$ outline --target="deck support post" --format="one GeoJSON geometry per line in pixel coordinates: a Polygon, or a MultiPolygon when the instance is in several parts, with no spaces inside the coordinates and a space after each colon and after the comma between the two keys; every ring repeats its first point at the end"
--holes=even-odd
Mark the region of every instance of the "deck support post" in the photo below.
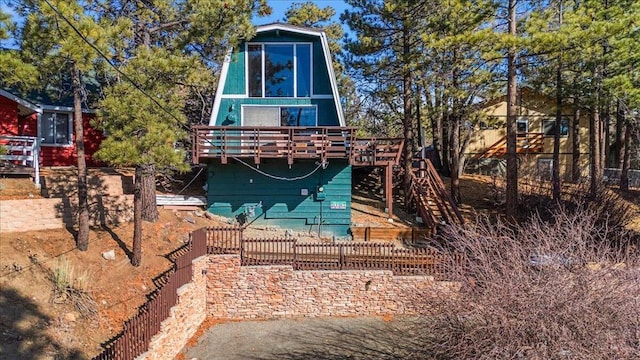
{"type": "Polygon", "coordinates": [[[385,189],[386,205],[388,217],[392,219],[393,213],[393,176],[392,178],[393,172],[393,166],[390,161],[385,168],[385,189]]]}

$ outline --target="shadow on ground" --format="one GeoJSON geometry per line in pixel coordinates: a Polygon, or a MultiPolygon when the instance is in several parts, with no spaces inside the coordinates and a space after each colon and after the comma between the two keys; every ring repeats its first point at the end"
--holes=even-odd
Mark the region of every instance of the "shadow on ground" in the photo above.
{"type": "Polygon", "coordinates": [[[4,287],[0,290],[0,360],[29,359],[88,359],[79,349],[65,349],[47,333],[47,329],[52,326],[56,320],[42,313],[36,304],[29,299],[19,294],[15,289],[4,287]]]}
{"type": "Polygon", "coordinates": [[[221,359],[242,359],[261,360],[276,359],[293,360],[314,359],[327,360],[350,359],[421,359],[434,358],[425,346],[426,337],[418,331],[421,318],[399,318],[391,321],[370,317],[351,318],[294,319],[256,322],[241,322],[221,324],[211,328],[199,340],[197,345],[183,352],[186,359],[193,358],[214,360],[221,359]]]}

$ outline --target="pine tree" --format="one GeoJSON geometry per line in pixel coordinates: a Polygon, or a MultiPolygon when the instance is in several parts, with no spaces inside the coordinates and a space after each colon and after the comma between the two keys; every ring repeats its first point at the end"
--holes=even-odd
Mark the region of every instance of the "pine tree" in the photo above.
{"type": "Polygon", "coordinates": [[[174,146],[179,142],[186,142],[188,127],[185,105],[190,94],[210,86],[213,82],[212,70],[217,69],[223,54],[239,41],[253,35],[252,14],[267,14],[270,10],[262,0],[245,2],[191,1],[182,2],[167,0],[157,0],[152,3],[130,2],[123,4],[116,0],[103,2],[100,13],[104,19],[117,19],[123,17],[132,19],[128,33],[132,36],[126,40],[123,47],[116,49],[118,72],[113,77],[113,84],[105,89],[105,98],[101,101],[100,126],[108,132],[109,136],[102,144],[96,156],[113,165],[135,167],[136,187],[134,194],[134,227],[132,264],[137,267],[141,262],[142,220],[155,221],[158,216],[155,194],[156,176],[158,172],[185,171],[189,169],[184,149],[174,146]]]}
{"type": "MultiPolygon", "coordinates": [[[[36,85],[37,81],[37,74],[35,66],[24,62],[20,57],[19,51],[13,50],[3,50],[0,46],[0,86],[4,86],[8,87],[17,86],[23,88],[30,88],[36,85]]],[[[9,39],[11,32],[15,30],[17,25],[11,19],[9,15],[0,10],[0,45],[9,39]]]]}
{"type": "Polygon", "coordinates": [[[21,50],[43,76],[57,76],[62,73],[63,77],[70,80],[72,90],[74,113],[73,117],[77,162],[78,211],[77,209],[78,232],[76,236],[76,243],[79,250],[86,251],[88,247],[89,233],[89,220],[87,170],[84,148],[84,131],[82,121],[83,75],[95,70],[101,59],[92,46],[104,49],[109,38],[109,27],[105,24],[100,24],[91,16],[86,13],[81,3],[75,0],[23,0],[21,4],[21,14],[26,17],[21,34],[21,50]]]}

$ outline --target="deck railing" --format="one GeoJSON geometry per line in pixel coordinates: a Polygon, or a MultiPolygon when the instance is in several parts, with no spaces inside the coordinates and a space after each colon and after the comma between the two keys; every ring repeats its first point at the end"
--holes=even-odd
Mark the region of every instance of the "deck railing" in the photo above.
{"type": "Polygon", "coordinates": [[[195,126],[193,133],[193,154],[195,163],[200,163],[207,159],[220,159],[221,163],[226,164],[230,158],[252,158],[255,164],[260,164],[262,159],[271,158],[279,158],[286,159],[290,165],[297,159],[317,159],[321,161],[326,161],[330,159],[347,159],[352,165],[384,165],[398,162],[403,145],[403,140],[394,138],[357,138],[355,134],[356,128],[350,127],[240,127],[224,126],[195,126]]]}
{"type": "Polygon", "coordinates": [[[0,167],[0,172],[9,173],[28,173],[33,175],[35,184],[40,185],[39,166],[39,157],[40,145],[37,137],[23,136],[0,136],[0,148],[4,148],[0,153],[0,161],[8,162],[4,166],[0,167]]]}
{"type": "MultiPolygon", "coordinates": [[[[529,133],[517,134],[516,141],[516,151],[518,154],[535,153],[543,152],[544,140],[544,133],[533,133],[529,133]]],[[[499,158],[506,155],[506,136],[504,136],[485,150],[485,151],[474,156],[474,159],[495,158],[499,158]]]]}

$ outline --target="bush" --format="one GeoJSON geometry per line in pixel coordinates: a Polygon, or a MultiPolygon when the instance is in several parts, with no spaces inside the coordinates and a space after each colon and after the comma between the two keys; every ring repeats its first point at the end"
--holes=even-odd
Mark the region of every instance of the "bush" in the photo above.
{"type": "Polygon", "coordinates": [[[53,287],[53,294],[52,301],[56,303],[64,303],[70,300],[74,307],[83,316],[88,317],[97,315],[97,306],[91,295],[89,294],[90,276],[89,272],[86,270],[77,274],[74,266],[67,261],[63,256],[56,263],[51,274],[51,280],[53,287]]]}
{"type": "Polygon", "coordinates": [[[610,228],[597,222],[599,214],[592,209],[577,208],[570,211],[560,208],[553,213],[554,221],[550,223],[535,217],[525,224],[510,226],[500,222],[493,224],[484,220],[456,229],[449,229],[447,252],[461,252],[467,259],[455,273],[454,278],[461,283],[460,297],[431,298],[425,305],[437,310],[432,317],[420,323],[414,333],[428,334],[422,340],[428,353],[439,359],[501,359],[512,358],[537,359],[627,359],[640,357],[640,277],[637,249],[624,243],[611,247],[608,239],[612,236],[625,238],[619,234],[610,234],[610,228]]]}

